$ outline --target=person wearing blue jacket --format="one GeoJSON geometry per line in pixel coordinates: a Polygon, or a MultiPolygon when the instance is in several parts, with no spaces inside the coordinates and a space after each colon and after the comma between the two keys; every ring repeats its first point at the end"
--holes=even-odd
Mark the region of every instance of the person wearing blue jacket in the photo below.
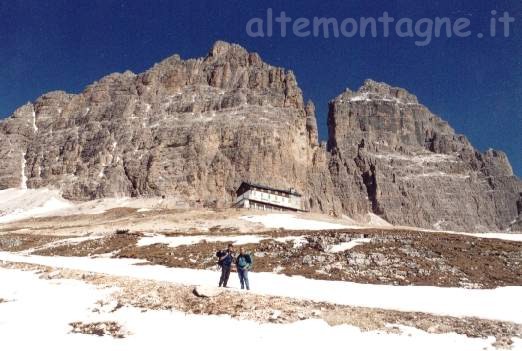
{"type": "Polygon", "coordinates": [[[240,252],[236,259],[236,265],[242,290],[246,287],[247,291],[250,289],[249,285],[248,272],[252,267],[252,259],[250,255],[245,253],[243,248],[240,248],[240,252]]]}
{"type": "Polygon", "coordinates": [[[233,245],[229,244],[226,250],[219,251],[217,254],[218,258],[218,263],[221,267],[221,274],[219,282],[219,287],[227,287],[228,280],[230,275],[232,263],[234,262],[234,258],[233,245]]]}

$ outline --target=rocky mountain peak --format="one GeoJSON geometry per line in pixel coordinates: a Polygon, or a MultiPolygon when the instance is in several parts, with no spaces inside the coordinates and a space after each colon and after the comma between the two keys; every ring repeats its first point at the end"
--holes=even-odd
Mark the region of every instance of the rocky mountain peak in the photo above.
{"type": "MultiPolygon", "coordinates": [[[[216,95],[216,99],[222,100],[219,108],[236,106],[240,104],[259,105],[257,106],[267,105],[277,107],[290,107],[300,110],[300,115],[305,116],[302,93],[292,72],[279,67],[272,66],[264,62],[257,53],[249,52],[239,45],[218,41],[213,46],[206,57],[186,60],[182,60],[177,56],[173,56],[161,62],[139,76],[139,80],[145,86],[137,85],[138,93],[143,94],[158,93],[151,90],[149,85],[156,85],[167,94],[178,94],[188,90],[204,90],[207,95],[210,87],[216,95]]],[[[195,101],[196,105],[201,102],[195,101]]]]}
{"type": "Polygon", "coordinates": [[[239,56],[244,56],[248,55],[248,51],[240,45],[219,40],[213,44],[213,45],[208,55],[216,58],[223,57],[228,55],[239,56]]]}
{"type": "Polygon", "coordinates": [[[293,71],[264,63],[258,54],[249,52],[240,45],[217,41],[206,57],[184,60],[175,54],[142,73],[136,74],[129,71],[111,74],[91,84],[81,94],[69,94],[59,91],[48,93],[16,110],[13,115],[0,123],[0,189],[19,186],[59,188],[67,199],[82,200],[112,196],[168,196],[188,206],[231,206],[237,185],[246,180],[279,188],[296,188],[302,195],[305,209],[359,218],[373,212],[392,223],[444,229],[506,229],[509,223],[522,223],[522,184],[513,174],[506,155],[498,151],[477,152],[465,137],[455,133],[448,123],[433,114],[408,91],[369,79],[355,92],[347,90],[330,102],[328,117],[329,134],[327,148],[319,147],[315,107],[312,102],[305,103],[293,71]]]}
{"type": "Polygon", "coordinates": [[[393,223],[404,220],[417,226],[447,229],[459,227],[481,230],[492,227],[506,229],[520,214],[518,193],[522,183],[514,176],[508,160],[504,153],[490,150],[483,154],[476,150],[464,136],[456,134],[447,122],[430,112],[428,108],[418,103],[417,98],[405,90],[368,79],[356,92],[346,91],[330,102],[328,122],[330,136],[328,145],[333,154],[331,170],[333,180],[346,212],[356,214],[366,205],[370,210],[393,223]],[[457,203],[466,205],[455,209],[457,203]],[[358,194],[354,188],[363,189],[358,194]]]}
{"type": "Polygon", "coordinates": [[[263,62],[261,58],[258,54],[254,52],[250,52],[238,44],[225,42],[226,41],[216,41],[205,59],[208,61],[214,60],[221,61],[227,61],[236,62],[246,66],[256,66],[260,67],[264,65],[268,66],[263,62]]]}
{"type": "Polygon", "coordinates": [[[292,72],[264,63],[257,54],[249,52],[237,44],[217,42],[206,57],[184,60],[177,55],[169,57],[143,73],[135,74],[129,71],[111,74],[87,86],[81,94],[51,92],[20,108],[10,117],[0,123],[0,188],[17,187],[24,180],[28,188],[57,187],[69,199],[82,200],[110,196],[138,196],[161,195],[171,196],[190,204],[229,204],[233,201],[234,191],[241,181],[248,179],[276,187],[293,188],[309,193],[309,171],[325,174],[324,157],[317,157],[317,167],[312,161],[317,143],[317,130],[313,106],[305,109],[301,91],[292,72]]]}
{"type": "Polygon", "coordinates": [[[364,82],[362,87],[358,91],[360,95],[365,93],[369,94],[370,98],[374,96],[376,98],[397,100],[395,101],[399,102],[413,104],[417,104],[418,102],[417,97],[406,90],[402,88],[397,87],[393,87],[387,84],[382,82],[377,82],[369,79],[364,82]]]}
{"type": "Polygon", "coordinates": [[[348,89],[342,94],[335,99],[338,101],[340,100],[350,102],[356,102],[360,101],[364,102],[379,101],[385,101],[394,103],[411,104],[418,104],[417,97],[406,90],[402,88],[394,87],[382,82],[377,82],[368,78],[361,87],[355,92],[348,89]]]}

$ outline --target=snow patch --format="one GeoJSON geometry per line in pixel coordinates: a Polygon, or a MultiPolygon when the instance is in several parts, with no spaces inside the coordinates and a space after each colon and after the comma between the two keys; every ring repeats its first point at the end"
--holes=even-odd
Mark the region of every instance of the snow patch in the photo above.
{"type": "Polygon", "coordinates": [[[61,211],[73,207],[72,203],[63,199],[57,190],[42,189],[12,189],[0,190],[0,223],[6,223],[34,217],[40,217],[54,214],[61,211]]]}
{"type": "MultiPolygon", "coordinates": [[[[372,92],[363,92],[361,93],[357,93],[353,96],[347,99],[346,102],[358,102],[365,101],[363,102],[382,101],[391,102],[396,104],[403,105],[420,105],[417,103],[409,102],[405,102],[405,101],[393,96],[388,95],[380,96],[372,92]]],[[[339,102],[344,102],[346,101],[340,98],[339,102]]]]}
{"type": "Polygon", "coordinates": [[[369,213],[368,216],[369,216],[369,220],[368,224],[372,225],[373,226],[386,227],[390,227],[394,226],[379,216],[375,214],[371,213],[369,213]]]}
{"type": "Polygon", "coordinates": [[[267,214],[265,215],[260,215],[242,216],[240,219],[255,223],[259,223],[268,228],[281,228],[293,230],[316,230],[341,229],[350,228],[350,227],[342,224],[322,221],[299,218],[292,214],[267,214]]]}
{"type": "Polygon", "coordinates": [[[33,107],[32,116],[32,122],[33,130],[35,133],[39,130],[38,129],[36,125],[36,113],[34,109],[34,105],[33,107]]]}
{"type": "Polygon", "coordinates": [[[437,222],[433,224],[433,227],[437,230],[442,230],[442,224],[443,224],[447,221],[443,220],[438,220],[437,222]]]}
{"type": "Polygon", "coordinates": [[[303,236],[287,236],[283,237],[278,237],[274,238],[275,241],[280,242],[286,243],[287,242],[293,242],[293,244],[294,248],[298,248],[308,243],[308,240],[303,236]]]}
{"type": "Polygon", "coordinates": [[[459,162],[453,156],[444,154],[430,153],[414,155],[401,154],[397,153],[385,153],[381,154],[373,153],[369,153],[369,155],[378,159],[392,160],[405,161],[414,163],[418,165],[429,163],[433,163],[452,162],[452,163],[459,162]]]}
{"type": "Polygon", "coordinates": [[[87,321],[96,319],[96,313],[92,312],[92,308],[96,306],[96,301],[105,299],[111,294],[111,289],[100,289],[78,281],[68,280],[56,280],[50,281],[41,279],[33,272],[27,272],[0,268],[0,280],[5,283],[0,285],[0,296],[7,297],[12,301],[0,305],[0,333],[2,337],[2,349],[11,350],[62,349],[72,348],[76,349],[87,350],[87,343],[92,345],[86,335],[76,334],[69,334],[70,328],[68,324],[76,320],[87,321]]]}
{"type": "Polygon", "coordinates": [[[21,162],[21,178],[20,189],[27,189],[27,177],[25,173],[26,165],[26,160],[25,158],[26,152],[22,153],[21,162]]]}
{"type": "Polygon", "coordinates": [[[348,242],[344,242],[336,245],[334,245],[328,248],[328,252],[333,253],[337,253],[346,251],[351,249],[357,246],[366,243],[368,243],[372,240],[368,238],[362,238],[360,239],[355,239],[348,242]]]}
{"type": "Polygon", "coordinates": [[[471,236],[481,238],[500,239],[501,240],[513,241],[522,242],[522,234],[506,233],[459,233],[459,234],[471,236]]]}
{"type": "MultiPolygon", "coordinates": [[[[352,102],[365,101],[370,102],[368,101],[373,101],[369,98],[369,94],[367,93],[364,93],[357,95],[350,98],[346,101],[352,102]]],[[[340,101],[343,102],[343,100],[340,101]]]]}
{"type": "Polygon", "coordinates": [[[437,233],[459,235],[463,235],[473,237],[491,239],[496,239],[510,241],[522,242],[522,234],[506,232],[491,232],[475,233],[441,230],[439,229],[444,222],[447,222],[444,220],[438,220],[434,225],[435,230],[426,229],[422,228],[412,228],[419,231],[433,233],[434,231],[437,233]]]}

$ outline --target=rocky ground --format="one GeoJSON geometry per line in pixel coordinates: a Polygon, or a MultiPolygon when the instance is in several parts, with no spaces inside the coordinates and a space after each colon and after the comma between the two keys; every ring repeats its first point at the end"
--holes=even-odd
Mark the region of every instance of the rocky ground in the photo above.
{"type": "Polygon", "coordinates": [[[122,331],[122,327],[115,322],[111,321],[101,322],[87,323],[78,321],[78,322],[69,323],[72,328],[72,333],[88,334],[100,336],[109,335],[115,338],[123,338],[126,336],[122,331]]]}
{"type": "MultiPolygon", "coordinates": [[[[236,250],[242,247],[253,255],[255,272],[277,272],[289,275],[299,275],[315,279],[352,281],[360,283],[400,285],[421,285],[475,288],[489,288],[522,284],[522,244],[518,242],[480,238],[451,234],[431,233],[393,229],[353,229],[330,231],[276,231],[265,233],[259,242],[236,246],[236,250]],[[355,245],[350,249],[337,252],[336,247],[350,242],[355,245]]],[[[173,267],[207,269],[216,267],[216,251],[227,246],[226,238],[219,242],[202,241],[191,244],[172,247],[165,243],[138,245],[139,240],[147,237],[143,233],[122,231],[91,239],[87,237],[79,242],[70,242],[61,237],[13,234],[0,236],[0,251],[18,251],[29,250],[36,255],[79,256],[108,255],[113,257],[142,259],[150,263],[173,267]]],[[[224,228],[214,228],[215,232],[222,236],[234,236],[224,228]]],[[[180,233],[172,233],[161,238],[178,238],[180,233]]]]}

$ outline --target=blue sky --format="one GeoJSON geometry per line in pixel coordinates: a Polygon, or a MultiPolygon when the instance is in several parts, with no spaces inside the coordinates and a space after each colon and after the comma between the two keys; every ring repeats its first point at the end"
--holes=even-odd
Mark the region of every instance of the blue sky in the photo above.
{"type": "Polygon", "coordinates": [[[88,84],[111,72],[129,70],[140,72],[166,57],[178,52],[184,58],[204,56],[215,40],[220,39],[238,43],[253,51],[258,51],[266,62],[294,70],[305,97],[313,100],[316,105],[321,138],[326,139],[327,102],[346,88],[357,89],[367,77],[406,88],[418,96],[420,101],[449,122],[458,132],[466,135],[481,152],[490,147],[506,151],[517,174],[522,176],[522,1],[438,1],[424,2],[408,0],[384,1],[228,1],[160,1],[82,0],[29,1],[19,0],[0,3],[0,116],[8,116],[18,106],[50,90],[81,91],[88,84]],[[265,19],[268,7],[277,15],[283,10],[291,18],[334,17],[340,22],[345,18],[380,17],[385,10],[394,18],[408,17],[415,21],[422,18],[448,17],[453,20],[462,17],[470,19],[472,35],[467,38],[434,38],[429,45],[420,47],[414,44],[415,38],[399,38],[393,33],[386,39],[379,30],[377,38],[313,37],[300,38],[290,34],[283,38],[276,29],[272,37],[252,38],[247,35],[246,23],[256,17],[265,19]],[[492,9],[501,14],[506,10],[515,19],[508,39],[502,36],[478,38],[476,33],[488,30],[492,9]]]}

